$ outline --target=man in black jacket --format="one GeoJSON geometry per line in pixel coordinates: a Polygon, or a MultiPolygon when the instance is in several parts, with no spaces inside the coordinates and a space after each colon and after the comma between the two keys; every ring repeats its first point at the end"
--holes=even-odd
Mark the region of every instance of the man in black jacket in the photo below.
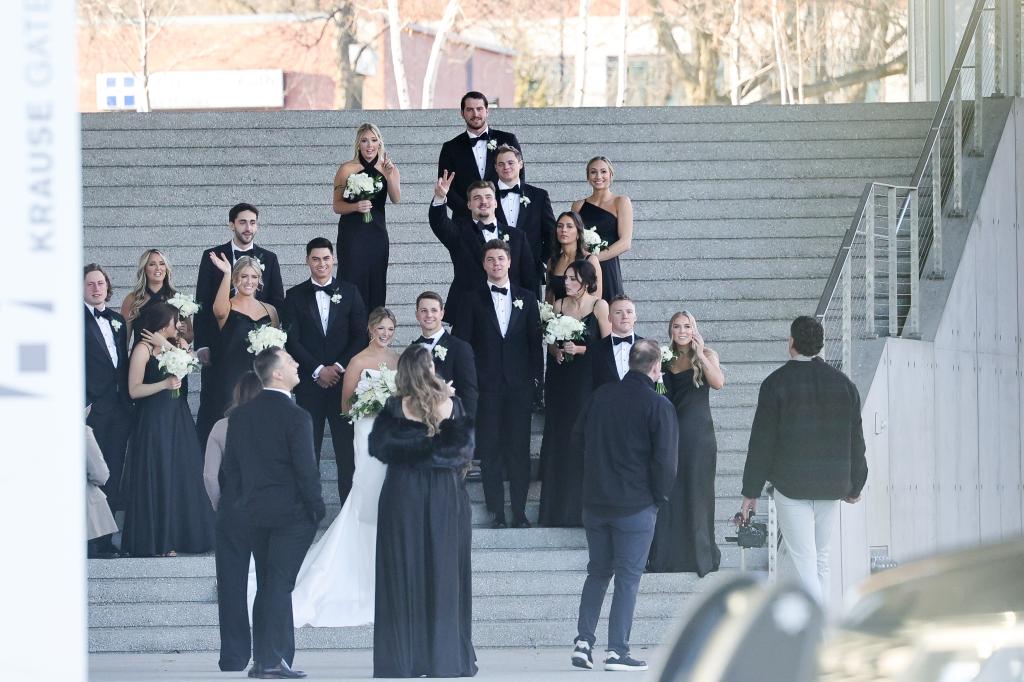
{"type": "Polygon", "coordinates": [[[477,376],[473,351],[470,345],[461,339],[454,337],[445,330],[442,324],[445,309],[443,300],[439,294],[431,291],[425,291],[418,296],[416,302],[416,317],[422,335],[413,342],[423,344],[431,353],[437,375],[447,382],[451,382],[456,394],[460,399],[469,417],[475,418],[478,399],[477,376]]]}
{"type": "Polygon", "coordinates": [[[265,389],[259,396],[235,409],[229,417],[222,471],[224,481],[237,481],[239,506],[249,519],[253,555],[256,563],[257,591],[253,608],[253,666],[249,676],[263,679],[288,679],[306,676],[291,669],[288,660],[294,649],[294,636],[291,595],[299,569],[325,511],[314,450],[312,421],[308,412],[295,404],[290,392],[299,382],[298,364],[284,349],[270,348],[257,355],[253,366],[265,389]]]}
{"type": "MultiPolygon", "coordinates": [[[[466,220],[470,217],[467,207],[468,194],[467,187],[475,181],[486,180],[494,183],[498,180],[495,168],[495,152],[500,145],[507,145],[520,150],[520,145],[514,134],[489,128],[487,119],[489,112],[487,97],[479,91],[469,91],[460,100],[461,114],[467,130],[442,145],[438,162],[438,177],[442,177],[446,171],[455,175],[456,181],[452,188],[453,200],[450,204],[453,218],[466,220]]],[[[525,174],[521,178],[525,183],[525,174]]]]}
{"type": "Polygon", "coordinates": [[[634,333],[637,316],[634,302],[624,294],[614,296],[609,305],[609,320],[611,324],[611,334],[597,341],[589,352],[593,352],[592,367],[594,389],[609,382],[617,382],[623,378],[629,370],[628,358],[633,344],[644,338],[634,333]]]}
{"type": "Polygon", "coordinates": [[[353,431],[348,419],[341,415],[341,390],[344,371],[352,357],[367,345],[367,313],[359,291],[354,285],[333,278],[334,256],[332,243],[327,238],[319,237],[307,242],[306,249],[310,278],[289,289],[286,295],[283,311],[284,327],[288,334],[286,349],[299,362],[300,382],[295,392],[297,404],[309,412],[313,420],[313,434],[316,457],[319,464],[326,421],[330,426],[338,472],[339,502],[343,505],[351,488],[354,469],[353,431]]]}
{"type": "Polygon", "coordinates": [[[523,157],[520,150],[507,144],[497,147],[495,155],[495,167],[498,178],[496,215],[499,222],[524,232],[533,255],[538,285],[535,292],[539,300],[541,296],[539,284],[543,282],[547,259],[550,255],[550,242],[554,239],[555,219],[548,191],[520,180],[520,174],[524,167],[523,157]]]}
{"type": "Polygon", "coordinates": [[[606,670],[647,670],[646,662],[630,657],[629,639],[636,596],[654,533],[658,506],[666,502],[675,482],[678,454],[678,423],[672,402],[655,392],[655,384],[661,377],[661,350],[657,341],[645,339],[633,343],[629,357],[629,371],[620,382],[611,382],[595,390],[582,409],[573,430],[573,447],[583,447],[583,520],[589,548],[588,573],[580,600],[578,630],[571,662],[577,667],[592,669],[596,627],[609,582],[614,574],[615,585],[609,618],[606,670]]]}
{"type": "Polygon", "coordinates": [[[829,567],[828,550],[840,499],[852,504],[859,500],[867,475],[860,397],[855,385],[842,373],[829,365],[818,355],[823,347],[823,327],[814,317],[800,316],[792,324],[788,342],[791,360],[768,376],[761,385],[744,468],[742,513],[744,518],[753,513],[766,481],[773,484],[779,529],[783,537],[779,572],[792,575],[823,603],[829,595],[829,567]]]}

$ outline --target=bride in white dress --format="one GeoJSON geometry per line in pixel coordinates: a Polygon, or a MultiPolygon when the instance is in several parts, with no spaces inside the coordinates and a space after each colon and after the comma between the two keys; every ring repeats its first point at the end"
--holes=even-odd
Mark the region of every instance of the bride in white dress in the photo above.
{"type": "MultiPolygon", "coordinates": [[[[369,456],[367,441],[376,417],[366,416],[354,422],[355,469],[352,488],[341,510],[321,539],[309,549],[298,574],[292,595],[294,625],[322,627],[356,626],[372,623],[374,618],[377,508],[379,495],[386,473],[386,465],[369,456]]],[[[378,308],[370,313],[368,324],[370,340],[368,347],[352,358],[345,371],[342,392],[342,405],[347,413],[356,395],[374,378],[379,377],[381,364],[394,371],[399,356],[388,347],[394,336],[396,319],[387,308],[378,308]]],[[[251,570],[249,583],[250,607],[255,590],[255,575],[251,570]]]]}

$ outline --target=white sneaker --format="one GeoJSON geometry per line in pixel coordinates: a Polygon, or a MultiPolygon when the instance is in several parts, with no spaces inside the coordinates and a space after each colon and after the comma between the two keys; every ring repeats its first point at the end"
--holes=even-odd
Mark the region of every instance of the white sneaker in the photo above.
{"type": "Polygon", "coordinates": [[[571,660],[574,667],[586,669],[593,669],[593,664],[592,651],[588,640],[577,639],[573,651],[571,660]]]}
{"type": "Polygon", "coordinates": [[[647,662],[634,659],[628,654],[620,656],[619,654],[613,651],[607,651],[607,655],[604,664],[605,671],[646,671],[648,668],[647,662]]]}

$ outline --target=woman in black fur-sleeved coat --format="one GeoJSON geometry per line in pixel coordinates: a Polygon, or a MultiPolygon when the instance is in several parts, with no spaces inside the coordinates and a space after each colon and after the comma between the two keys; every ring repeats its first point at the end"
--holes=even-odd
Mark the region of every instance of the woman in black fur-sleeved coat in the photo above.
{"type": "Polygon", "coordinates": [[[413,359],[418,366],[409,372],[408,351],[399,360],[398,393],[407,397],[390,399],[377,418],[369,439],[369,453],[389,466],[380,496],[378,513],[374,645],[374,677],[459,677],[476,675],[477,669],[471,634],[472,614],[471,591],[471,510],[463,479],[474,449],[473,427],[457,398],[448,398],[444,382],[433,376],[433,361],[420,344],[414,344],[413,359]],[[436,384],[437,400],[424,395],[423,383],[436,384]],[[422,417],[432,404],[436,408],[433,415],[422,417]]]}

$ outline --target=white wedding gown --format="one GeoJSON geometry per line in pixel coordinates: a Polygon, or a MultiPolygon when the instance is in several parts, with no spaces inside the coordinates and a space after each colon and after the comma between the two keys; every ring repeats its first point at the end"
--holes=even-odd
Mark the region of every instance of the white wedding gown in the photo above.
{"type": "MultiPolygon", "coordinates": [[[[379,496],[387,470],[386,465],[370,456],[368,450],[368,437],[373,427],[374,417],[363,417],[354,423],[354,453],[355,470],[352,487],[344,505],[322,538],[310,547],[298,574],[292,596],[294,626],[337,627],[365,625],[373,622],[375,602],[376,533],[379,496]]],[[[250,615],[256,586],[254,569],[250,568],[249,597],[250,615]]],[[[365,370],[377,374],[377,370],[365,370]]]]}

